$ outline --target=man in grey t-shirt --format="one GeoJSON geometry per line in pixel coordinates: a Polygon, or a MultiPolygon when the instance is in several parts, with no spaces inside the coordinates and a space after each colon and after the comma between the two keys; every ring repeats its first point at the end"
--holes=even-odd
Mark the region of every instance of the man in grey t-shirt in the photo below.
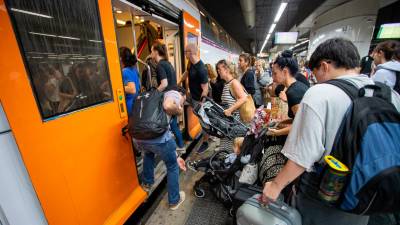
{"type": "MultiPolygon", "coordinates": [[[[339,88],[329,84],[318,84],[308,90],[301,103],[289,135],[282,152],[288,159],[287,164],[272,182],[267,182],[264,188],[262,201],[267,202],[276,199],[279,195],[283,188],[305,172],[313,172],[314,163],[322,162],[324,156],[330,154],[336,134],[348,108],[351,103],[350,98],[339,88]]],[[[315,51],[311,57],[310,62],[310,67],[320,83],[333,79],[344,79],[359,87],[362,87],[368,84],[373,84],[372,80],[366,76],[360,75],[358,69],[360,58],[356,47],[349,41],[339,38],[328,40],[321,44],[315,51]]],[[[300,190],[297,194],[296,199],[296,206],[302,215],[303,225],[334,225],[341,224],[364,225],[368,224],[368,217],[351,214],[326,206],[322,203],[305,195],[306,189],[311,188],[306,185],[302,186],[302,182],[300,182],[300,190]]],[[[399,111],[400,109],[400,96],[396,93],[392,91],[392,102],[399,111]]]]}

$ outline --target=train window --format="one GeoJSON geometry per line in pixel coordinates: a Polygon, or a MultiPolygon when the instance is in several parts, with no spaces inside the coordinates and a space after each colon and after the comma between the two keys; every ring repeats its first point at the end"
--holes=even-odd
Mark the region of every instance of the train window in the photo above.
{"type": "Polygon", "coordinates": [[[100,25],[97,1],[67,0],[7,0],[7,8],[13,22],[14,28],[31,82],[43,120],[105,102],[112,101],[112,92],[100,25]]]}

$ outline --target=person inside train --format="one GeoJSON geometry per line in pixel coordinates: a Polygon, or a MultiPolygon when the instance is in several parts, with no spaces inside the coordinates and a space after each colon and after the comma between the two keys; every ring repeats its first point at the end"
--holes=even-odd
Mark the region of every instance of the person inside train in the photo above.
{"type": "MultiPolygon", "coordinates": [[[[216,69],[225,83],[222,93],[221,97],[221,101],[222,105],[225,109],[224,114],[227,116],[232,116],[239,120],[240,120],[239,108],[245,103],[247,99],[247,95],[244,90],[242,86],[238,80],[234,78],[234,76],[230,67],[226,60],[220,60],[216,65],[216,69]]],[[[220,139],[220,150],[225,150],[229,152],[233,152],[233,141],[226,137],[220,139]]]]}
{"type": "MultiPolygon", "coordinates": [[[[134,144],[138,150],[144,152],[143,169],[143,182],[142,186],[145,191],[150,192],[154,183],[154,175],[155,155],[159,155],[166,165],[167,171],[167,184],[169,208],[172,210],[178,209],[185,199],[185,191],[180,191],[179,182],[179,168],[186,172],[185,161],[180,157],[178,155],[176,151],[176,143],[173,139],[170,130],[167,130],[162,136],[149,140],[140,140],[134,139],[134,144]]],[[[183,88],[175,86],[175,87],[164,93],[163,107],[168,116],[169,119],[183,113],[183,105],[185,101],[185,91],[183,88]]]]}
{"type": "MultiPolygon", "coordinates": [[[[208,96],[208,75],[207,70],[203,62],[198,55],[198,46],[194,44],[188,44],[185,48],[185,56],[189,61],[190,65],[187,71],[184,72],[178,84],[180,84],[188,79],[189,84],[190,98],[191,103],[194,109],[199,104],[201,104],[202,97],[208,96]]],[[[209,145],[208,140],[208,136],[205,132],[203,135],[203,143],[199,148],[197,152],[201,154],[207,150],[209,145]]]]}
{"type": "Polygon", "coordinates": [[[294,118],[296,114],[299,109],[300,103],[303,97],[308,89],[308,87],[301,82],[296,80],[294,75],[298,73],[298,65],[296,60],[293,56],[293,52],[289,50],[285,50],[277,57],[273,64],[273,81],[279,84],[284,85],[286,91],[281,91],[279,96],[288,102],[288,116],[290,119],[290,121],[283,121],[280,123],[289,125],[284,126],[280,129],[269,129],[268,134],[274,136],[285,136],[289,134],[290,128],[290,122],[294,118]],[[284,94],[284,97],[281,96],[284,94]]]}
{"type": "Polygon", "coordinates": [[[121,64],[123,68],[122,73],[124,88],[126,96],[126,103],[128,115],[130,115],[132,112],[133,107],[135,98],[137,97],[140,92],[140,86],[139,73],[136,67],[137,60],[136,55],[132,54],[131,50],[129,48],[125,47],[120,47],[120,56],[121,64]]]}
{"type": "MultiPolygon", "coordinates": [[[[368,216],[350,214],[328,206],[319,199],[315,190],[319,190],[319,182],[312,179],[315,169],[315,163],[321,163],[324,157],[330,154],[338,130],[351,103],[350,99],[342,90],[335,86],[321,83],[334,79],[343,79],[350,82],[359,87],[374,83],[371,78],[359,74],[359,67],[360,57],[356,46],[350,41],[340,38],[334,38],[326,41],[319,45],[311,56],[310,61],[310,67],[321,84],[314,86],[308,90],[299,107],[289,135],[282,152],[289,160],[274,180],[265,184],[261,202],[268,203],[269,199],[276,200],[282,190],[289,184],[301,175],[295,198],[296,206],[302,216],[303,224],[317,224],[332,225],[341,224],[364,225],[368,224],[368,216]]],[[[400,110],[400,97],[392,91],[392,102],[396,109],[400,110]]]]}
{"type": "Polygon", "coordinates": [[[376,71],[373,77],[374,81],[378,81],[383,83],[389,86],[393,89],[400,93],[400,61],[396,57],[400,48],[400,42],[396,41],[384,41],[386,42],[379,43],[374,50],[373,55],[374,62],[376,66],[376,71]]]}
{"type": "MultiPolygon", "coordinates": [[[[157,64],[156,68],[157,80],[158,85],[157,90],[163,92],[173,89],[177,87],[177,78],[175,70],[172,65],[169,61],[167,49],[166,45],[158,41],[156,41],[153,45],[151,49],[151,55],[157,64]]],[[[171,129],[176,138],[176,142],[180,150],[183,150],[184,146],[183,136],[179,128],[177,116],[173,116],[171,123],[171,129]]]]}
{"type": "MultiPolygon", "coordinates": [[[[239,56],[239,57],[238,65],[243,75],[240,80],[240,82],[243,86],[248,94],[252,95],[252,97],[255,93],[255,75],[254,71],[251,67],[251,57],[248,53],[244,53],[239,56]]],[[[257,103],[255,101],[255,103],[257,107],[257,103]]]]}

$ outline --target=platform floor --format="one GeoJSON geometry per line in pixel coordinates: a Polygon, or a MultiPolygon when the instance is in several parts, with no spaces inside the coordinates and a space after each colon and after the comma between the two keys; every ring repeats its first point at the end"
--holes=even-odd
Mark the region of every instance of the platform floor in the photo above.
{"type": "MultiPolygon", "coordinates": [[[[193,187],[195,182],[203,176],[203,172],[194,172],[188,169],[185,173],[181,171],[180,176],[180,189],[185,191],[186,197],[185,201],[178,210],[174,211],[169,210],[167,198],[167,194],[165,193],[157,207],[151,215],[145,225],[195,225],[200,224],[205,225],[210,224],[217,225],[212,217],[213,212],[207,217],[207,221],[202,221],[205,223],[200,223],[196,219],[197,215],[191,215],[192,209],[196,208],[198,210],[204,210],[205,207],[210,207],[211,211],[220,211],[224,210],[219,207],[224,207],[215,200],[211,199],[200,199],[200,202],[195,202],[199,200],[193,194],[193,187]],[[214,206],[214,210],[211,210],[213,208],[214,206]]],[[[187,159],[188,160],[196,160],[208,157],[216,150],[219,143],[218,139],[217,141],[209,141],[210,145],[207,151],[202,154],[198,154],[197,151],[198,148],[201,144],[201,142],[197,145],[187,159]]],[[[215,217],[219,217],[223,215],[215,215],[215,217]]],[[[203,214],[207,212],[205,212],[198,212],[203,214]]]]}

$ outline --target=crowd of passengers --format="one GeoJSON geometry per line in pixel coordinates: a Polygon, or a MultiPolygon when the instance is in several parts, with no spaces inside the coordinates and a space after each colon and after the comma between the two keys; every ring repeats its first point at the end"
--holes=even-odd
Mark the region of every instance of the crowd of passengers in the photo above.
{"type": "MultiPolygon", "coordinates": [[[[170,130],[160,137],[152,140],[134,140],[135,147],[144,152],[143,177],[143,188],[149,191],[154,183],[154,174],[155,154],[160,155],[167,168],[167,183],[169,208],[176,211],[185,199],[185,193],[179,188],[179,169],[186,170],[185,161],[177,155],[177,148],[184,148],[184,142],[178,124],[177,116],[182,115],[185,102],[191,104],[193,108],[202,103],[206,97],[210,97],[217,103],[224,107],[226,116],[232,116],[240,120],[239,108],[246,102],[248,94],[252,96],[256,107],[267,106],[266,97],[278,97],[288,105],[288,121],[279,121],[287,125],[274,129],[269,129],[268,135],[284,137],[285,143],[282,152],[288,162],[272,181],[265,183],[261,201],[266,203],[277,198],[284,188],[304,173],[312,172],[314,164],[330,153],[336,133],[351,102],[349,97],[340,89],[324,82],[334,79],[344,79],[359,87],[378,81],[390,86],[393,90],[391,102],[400,111],[399,80],[398,75],[400,71],[400,43],[396,41],[388,41],[380,43],[371,51],[369,56],[361,60],[357,49],[353,43],[344,39],[337,38],[327,40],[318,46],[311,56],[309,61],[298,63],[291,50],[286,50],[281,53],[269,64],[246,53],[240,54],[237,64],[222,59],[215,65],[206,64],[198,57],[198,46],[191,44],[186,45],[184,52],[189,64],[178,81],[175,70],[169,61],[166,45],[157,41],[152,45],[151,53],[146,61],[149,65],[151,81],[148,81],[147,68],[140,77],[136,66],[137,58],[128,47],[120,47],[120,56],[127,109],[129,115],[132,110],[135,98],[145,86],[151,86],[164,94],[164,102],[163,106],[171,121],[170,130]]],[[[62,75],[62,69],[52,65],[43,64],[39,66],[34,82],[40,99],[41,107],[50,113],[63,112],[77,96],[83,97],[83,101],[94,101],[104,99],[111,95],[109,81],[105,76],[104,62],[100,61],[96,65],[91,63],[74,64],[67,75],[62,75]]],[[[302,216],[303,224],[348,224],[357,225],[368,224],[369,217],[347,213],[326,206],[308,197],[305,193],[308,186],[300,181],[296,197],[296,205],[302,216]]],[[[234,152],[234,141],[221,137],[219,149],[234,152]]],[[[202,143],[196,152],[200,154],[208,150],[210,137],[204,133],[202,143]]],[[[379,221],[390,220],[398,215],[384,215],[379,221]]],[[[370,224],[375,223],[374,218],[371,218],[370,224]]]]}
{"type": "MultiPolygon", "coordinates": [[[[265,203],[276,199],[285,187],[303,174],[312,171],[314,164],[330,153],[336,133],[350,104],[350,99],[341,89],[323,82],[334,79],[344,79],[359,87],[379,81],[394,89],[391,100],[396,109],[400,110],[400,98],[397,92],[399,85],[396,75],[400,70],[400,43],[395,41],[388,41],[378,44],[371,53],[372,63],[361,61],[358,51],[353,43],[345,39],[335,38],[326,41],[318,46],[307,62],[299,64],[291,51],[287,49],[277,56],[272,63],[267,64],[262,60],[257,60],[246,53],[240,55],[237,64],[222,59],[216,65],[204,64],[197,54],[199,48],[191,43],[185,47],[185,55],[189,62],[186,70],[178,81],[173,67],[168,61],[168,56],[165,45],[161,43],[155,43],[152,48],[151,57],[156,78],[155,89],[165,92],[164,109],[177,108],[166,112],[174,118],[182,112],[184,101],[189,102],[194,108],[197,104],[201,104],[205,96],[209,97],[225,108],[224,115],[240,118],[239,109],[246,101],[248,95],[252,96],[256,107],[265,106],[267,97],[278,97],[288,105],[288,121],[281,121],[288,124],[276,129],[269,129],[268,135],[284,137],[285,143],[282,151],[288,162],[272,181],[265,183],[261,201],[265,203]],[[188,92],[179,87],[188,83],[188,92]],[[359,70],[368,71],[361,74],[359,70]]],[[[168,174],[168,201],[172,210],[176,210],[185,199],[185,193],[179,189],[179,168],[186,170],[185,162],[176,154],[176,145],[182,147],[181,135],[175,118],[171,123],[171,130],[175,135],[176,142],[170,132],[155,140],[148,141],[134,140],[135,145],[141,150],[145,152],[143,178],[143,186],[145,190],[150,190],[154,182],[154,155],[159,154],[166,163],[168,174]]],[[[389,224],[397,219],[397,215],[392,214],[372,217],[370,221],[368,216],[350,214],[324,205],[308,197],[303,191],[310,187],[300,181],[296,199],[297,207],[302,216],[303,224],[361,224],[389,224]]],[[[219,149],[233,152],[234,144],[232,140],[221,138],[219,149]]],[[[208,149],[209,136],[204,134],[202,144],[196,153],[202,153],[208,149]]],[[[140,86],[137,72],[134,83],[136,88],[140,86]]],[[[129,82],[124,81],[127,89],[129,82]]],[[[129,69],[127,65],[124,70],[129,69]]]]}

